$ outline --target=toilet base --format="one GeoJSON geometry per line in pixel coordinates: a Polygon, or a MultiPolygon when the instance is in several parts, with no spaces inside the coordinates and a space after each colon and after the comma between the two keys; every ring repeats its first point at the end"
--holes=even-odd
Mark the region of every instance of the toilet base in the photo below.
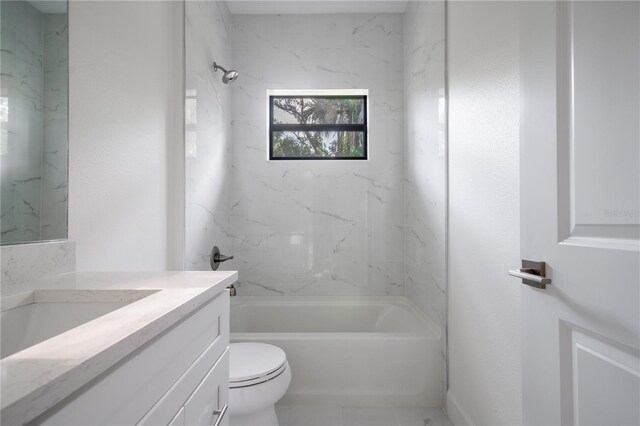
{"type": "Polygon", "coordinates": [[[230,426],[279,426],[279,425],[274,406],[270,406],[265,409],[258,412],[251,413],[241,416],[229,416],[230,426]]]}

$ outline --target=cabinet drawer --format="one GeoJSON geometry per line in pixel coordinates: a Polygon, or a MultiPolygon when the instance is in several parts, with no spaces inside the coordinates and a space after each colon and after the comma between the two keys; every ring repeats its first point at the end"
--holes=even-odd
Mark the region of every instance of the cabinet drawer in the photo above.
{"type": "Polygon", "coordinates": [[[184,405],[185,415],[185,424],[202,426],[207,425],[214,425],[217,421],[219,425],[229,425],[228,414],[226,409],[229,401],[229,390],[228,386],[229,376],[229,351],[227,350],[199,385],[184,405]]]}

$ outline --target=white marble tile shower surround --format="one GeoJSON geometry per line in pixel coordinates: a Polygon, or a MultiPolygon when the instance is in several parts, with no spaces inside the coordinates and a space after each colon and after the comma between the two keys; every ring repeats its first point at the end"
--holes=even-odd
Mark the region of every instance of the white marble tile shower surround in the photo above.
{"type": "MultiPolygon", "coordinates": [[[[405,294],[444,330],[445,326],[445,263],[446,241],[446,175],[445,140],[446,120],[444,107],[445,63],[444,1],[410,1],[407,6],[404,23],[405,109],[405,142],[404,146],[405,192],[405,294]]],[[[444,372],[446,353],[445,333],[441,333],[442,363],[444,372]]]]}
{"type": "Polygon", "coordinates": [[[42,179],[41,168],[43,145],[43,114],[42,110],[43,96],[43,39],[42,14],[30,4],[26,2],[2,2],[2,92],[0,96],[6,99],[8,110],[6,121],[2,123],[2,153],[0,157],[2,174],[1,227],[2,236],[15,241],[32,241],[40,238],[41,193],[42,179]]]}
{"type": "Polygon", "coordinates": [[[239,292],[244,295],[403,295],[403,103],[402,14],[342,14],[338,15],[238,15],[233,17],[233,68],[240,70],[240,78],[232,85],[232,187],[229,214],[236,267],[239,271],[239,292]],[[369,161],[266,161],[266,92],[270,89],[369,89],[369,161]]]}
{"type": "Polygon", "coordinates": [[[2,123],[2,206],[2,236],[9,241],[15,242],[58,239],[67,237],[67,121],[67,14],[42,14],[27,2],[5,2],[2,7],[2,39],[3,87],[0,96],[8,98],[7,121],[2,123]]]}
{"type": "MultiPolygon", "coordinates": [[[[210,270],[209,257],[212,246],[216,244],[225,252],[231,249],[229,209],[231,178],[230,150],[231,138],[230,132],[231,120],[231,88],[221,82],[221,73],[214,73],[211,66],[214,60],[225,67],[231,65],[231,19],[225,2],[216,1],[186,1],[185,7],[186,67],[186,136],[186,270],[210,270]]],[[[226,269],[232,269],[227,262],[226,269]]]]}
{"type": "Polygon", "coordinates": [[[44,60],[43,67],[44,79],[43,118],[42,185],[42,201],[41,240],[49,240],[67,237],[67,196],[68,162],[67,114],[68,92],[68,51],[67,14],[45,14],[43,18],[44,44],[44,60]]]}
{"type": "Polygon", "coordinates": [[[187,127],[188,152],[187,163],[187,268],[208,269],[209,250],[214,243],[237,257],[220,268],[239,270],[240,295],[407,295],[429,316],[444,328],[445,181],[444,64],[444,2],[409,2],[406,14],[274,15],[229,15],[224,5],[207,2],[187,2],[187,89],[197,89],[198,126],[187,127]],[[370,106],[370,161],[266,161],[266,92],[270,89],[297,89],[368,89],[370,106]],[[213,59],[240,72],[240,78],[231,85],[223,85],[218,74],[210,72],[213,59]]]}

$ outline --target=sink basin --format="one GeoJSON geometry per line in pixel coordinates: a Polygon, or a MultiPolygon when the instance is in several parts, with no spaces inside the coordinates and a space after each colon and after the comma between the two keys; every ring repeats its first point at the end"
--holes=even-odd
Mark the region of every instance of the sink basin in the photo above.
{"type": "Polygon", "coordinates": [[[36,290],[31,292],[2,299],[0,311],[0,358],[5,358],[32,346],[135,302],[156,292],[155,290],[36,290]]]}

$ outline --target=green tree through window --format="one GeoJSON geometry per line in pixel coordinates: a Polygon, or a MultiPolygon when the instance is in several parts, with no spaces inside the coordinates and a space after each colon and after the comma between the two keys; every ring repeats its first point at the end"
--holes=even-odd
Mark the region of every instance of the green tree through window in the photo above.
{"type": "Polygon", "coordinates": [[[270,159],[367,159],[366,135],[367,129],[366,104],[366,96],[270,96],[270,159]]]}

